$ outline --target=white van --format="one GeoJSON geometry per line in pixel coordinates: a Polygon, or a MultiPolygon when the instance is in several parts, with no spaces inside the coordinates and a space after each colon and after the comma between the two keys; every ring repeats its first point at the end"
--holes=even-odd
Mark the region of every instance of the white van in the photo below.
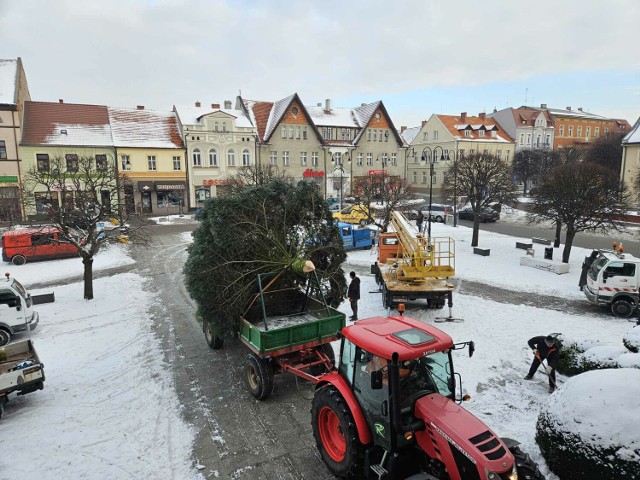
{"type": "Polygon", "coordinates": [[[34,330],[38,324],[39,320],[39,315],[33,308],[33,302],[31,296],[20,283],[7,273],[5,281],[0,280],[0,347],[8,344],[15,333],[34,330]]]}
{"type": "Polygon", "coordinates": [[[612,251],[600,250],[587,271],[586,283],[583,287],[583,291],[589,302],[610,308],[614,315],[625,318],[630,317],[637,308],[639,298],[640,276],[640,259],[631,255],[612,251]]]}

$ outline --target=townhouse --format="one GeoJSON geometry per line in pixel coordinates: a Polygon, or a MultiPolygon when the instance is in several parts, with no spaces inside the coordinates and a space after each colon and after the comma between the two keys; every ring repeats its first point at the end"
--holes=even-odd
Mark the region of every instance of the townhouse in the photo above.
{"type": "Polygon", "coordinates": [[[382,188],[389,180],[405,178],[404,159],[404,143],[396,129],[383,103],[378,101],[353,108],[337,108],[332,106],[330,98],[313,106],[304,105],[298,94],[294,94],[274,102],[258,101],[238,98],[238,106],[242,107],[257,130],[257,140],[256,147],[258,162],[274,166],[296,181],[304,180],[316,183],[326,196],[340,197],[358,194],[362,182],[371,181],[382,188]]]}
{"type": "Polygon", "coordinates": [[[179,126],[184,138],[188,161],[186,166],[188,175],[187,180],[189,195],[189,208],[200,208],[208,197],[224,195],[228,189],[229,179],[237,174],[240,167],[256,165],[256,130],[242,108],[232,108],[232,102],[226,100],[222,109],[218,102],[206,105],[198,101],[192,106],[173,107],[179,126]]]}
{"type": "Polygon", "coordinates": [[[622,145],[623,151],[621,164],[620,179],[621,183],[625,186],[632,196],[632,204],[640,204],[640,192],[636,187],[638,180],[638,176],[640,173],[640,117],[633,127],[622,140],[622,145]]]}
{"type": "Polygon", "coordinates": [[[545,110],[540,110],[522,106],[518,108],[507,108],[499,111],[495,111],[487,116],[496,120],[502,129],[508,134],[511,139],[515,141],[515,152],[528,149],[549,150],[553,147],[555,130],[551,116],[549,112],[545,110]]]}
{"type": "Polygon", "coordinates": [[[25,214],[20,188],[23,169],[19,145],[24,111],[24,102],[30,100],[28,85],[21,58],[16,59],[0,60],[0,221],[9,221],[14,222],[23,219],[25,214]]]}
{"type": "Polygon", "coordinates": [[[407,162],[408,178],[417,193],[423,195],[431,192],[434,198],[442,200],[442,185],[445,173],[457,160],[467,154],[481,153],[492,154],[508,162],[512,161],[515,150],[515,143],[494,119],[489,117],[484,113],[480,113],[476,116],[469,116],[465,111],[458,116],[454,115],[433,114],[417,128],[405,130],[405,137],[408,141],[407,162]],[[433,170],[430,169],[433,162],[433,170]]]}

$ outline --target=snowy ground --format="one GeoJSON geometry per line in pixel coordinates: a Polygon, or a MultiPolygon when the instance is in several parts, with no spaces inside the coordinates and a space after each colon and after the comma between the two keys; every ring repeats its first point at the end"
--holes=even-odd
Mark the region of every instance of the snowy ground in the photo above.
{"type": "MultiPolygon", "coordinates": [[[[56,287],[56,303],[39,306],[41,325],[31,335],[46,366],[47,382],[43,391],[12,399],[5,418],[0,421],[0,478],[85,478],[89,479],[170,478],[199,478],[191,462],[192,430],[183,422],[170,368],[163,364],[163,355],[147,314],[154,297],[143,291],[144,278],[130,273],[94,281],[100,296],[91,302],[82,301],[82,283],[56,287]]],[[[545,378],[540,372],[532,383],[523,380],[532,357],[525,342],[531,337],[558,331],[576,337],[597,338],[612,345],[621,345],[622,337],[633,325],[599,310],[589,316],[578,316],[521,305],[502,304],[467,295],[454,295],[454,314],[465,322],[437,324],[457,341],[475,340],[477,353],[469,359],[465,351],[456,352],[456,370],[462,374],[464,390],[473,397],[464,405],[500,435],[518,439],[547,474],[543,459],[534,440],[536,416],[549,397],[545,378]]],[[[470,228],[433,224],[434,236],[452,236],[457,242],[457,279],[478,281],[520,291],[551,294],[562,298],[583,299],[577,286],[581,262],[591,251],[573,248],[569,274],[559,275],[518,265],[524,251],[515,249],[515,241],[531,241],[481,231],[480,246],[491,249],[491,256],[483,257],[472,254],[470,228]]],[[[26,284],[79,274],[83,266],[77,258],[52,262],[40,262],[12,268],[12,273],[26,284]]],[[[372,275],[361,273],[360,318],[385,314],[379,295],[372,275]]],[[[367,272],[375,257],[375,251],[350,252],[345,269],[367,272]]],[[[95,257],[103,265],[114,266],[132,261],[126,254],[124,245],[95,257]]],[[[406,314],[430,323],[447,310],[433,311],[409,308],[406,314]]],[[[339,309],[350,314],[346,301],[339,309]]],[[[184,233],[182,239],[189,242],[191,234],[184,233]]],[[[543,246],[535,254],[542,257],[543,246]]]]}

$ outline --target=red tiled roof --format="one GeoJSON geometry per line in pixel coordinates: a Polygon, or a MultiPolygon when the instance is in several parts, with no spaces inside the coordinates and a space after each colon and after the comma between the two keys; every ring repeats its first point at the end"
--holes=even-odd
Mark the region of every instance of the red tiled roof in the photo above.
{"type": "Polygon", "coordinates": [[[255,117],[257,131],[260,141],[264,141],[264,137],[271,110],[273,106],[273,102],[257,102],[252,106],[253,113],[254,119],[255,117]]]}
{"type": "Polygon", "coordinates": [[[461,116],[435,114],[447,129],[452,136],[465,140],[498,141],[505,141],[510,142],[512,141],[510,137],[493,118],[487,117],[483,118],[467,115],[464,120],[461,116]],[[482,137],[478,135],[478,129],[471,129],[470,137],[466,137],[462,131],[457,129],[463,125],[477,126],[480,125],[485,127],[484,129],[490,128],[496,131],[497,138],[490,135],[482,137]]]}

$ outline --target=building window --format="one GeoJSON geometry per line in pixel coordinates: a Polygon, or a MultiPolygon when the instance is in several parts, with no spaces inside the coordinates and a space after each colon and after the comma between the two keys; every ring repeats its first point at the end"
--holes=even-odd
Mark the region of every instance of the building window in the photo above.
{"type": "Polygon", "coordinates": [[[412,173],[412,181],[414,184],[417,183],[417,173],[418,172],[414,171],[412,173]]]}
{"type": "Polygon", "coordinates": [[[493,138],[497,138],[497,132],[496,130],[492,130],[490,133],[491,137],[493,138]]]}
{"type": "Polygon", "coordinates": [[[222,127],[222,131],[224,132],[228,131],[226,129],[226,124],[227,123],[223,122],[222,127]]]}
{"type": "Polygon", "coordinates": [[[471,130],[467,129],[465,129],[465,137],[470,137],[471,130]]]}
{"type": "Polygon", "coordinates": [[[564,135],[564,125],[560,125],[559,128],[558,136],[561,137],[565,136],[564,135]]]}
{"type": "Polygon", "coordinates": [[[289,126],[289,139],[293,139],[294,137],[294,126],[289,126]]]}
{"type": "Polygon", "coordinates": [[[307,126],[303,127],[302,132],[302,138],[303,140],[307,140],[307,127],[305,127],[307,126]]]}
{"type": "Polygon", "coordinates": [[[214,131],[217,132],[218,132],[219,128],[217,120],[214,125],[214,131]]]}
{"type": "Polygon", "coordinates": [[[357,166],[362,166],[363,164],[363,153],[359,152],[357,156],[357,160],[356,162],[357,166]]]}
{"type": "Polygon", "coordinates": [[[382,165],[384,169],[388,164],[388,155],[387,153],[383,153],[382,156],[382,165]]]}
{"type": "Polygon", "coordinates": [[[501,159],[501,155],[502,151],[501,150],[497,150],[496,154],[496,158],[499,159],[501,159]]]}
{"type": "Polygon", "coordinates": [[[507,163],[510,159],[510,152],[511,151],[507,150],[505,152],[505,161],[507,161],[507,163]]]}
{"type": "Polygon", "coordinates": [[[218,167],[217,150],[215,149],[210,149],[209,152],[209,166],[212,167],[218,167]]]}
{"type": "Polygon", "coordinates": [[[389,131],[387,130],[386,129],[384,133],[385,141],[386,142],[388,142],[389,135],[389,131]]]}
{"type": "Polygon", "coordinates": [[[193,164],[193,166],[198,167],[202,166],[201,159],[201,153],[199,149],[195,149],[192,154],[193,164]]]}
{"type": "Polygon", "coordinates": [[[227,165],[231,167],[234,166],[235,166],[235,151],[232,149],[230,149],[227,154],[227,165]]]}
{"type": "Polygon", "coordinates": [[[301,166],[307,166],[307,152],[301,152],[300,155],[300,162],[301,166]]]}
{"type": "Polygon", "coordinates": [[[371,130],[367,130],[367,141],[371,141],[371,130]]]}
{"type": "Polygon", "coordinates": [[[41,173],[46,173],[50,171],[50,167],[49,156],[48,154],[36,154],[37,164],[37,171],[41,173]]]}
{"type": "Polygon", "coordinates": [[[439,183],[437,181],[437,173],[434,172],[432,179],[433,177],[433,183],[435,184],[439,183]]]}
{"type": "Polygon", "coordinates": [[[181,157],[179,156],[173,156],[173,170],[176,171],[180,171],[181,169],[181,157]]]}
{"type": "Polygon", "coordinates": [[[251,164],[250,157],[250,153],[248,149],[244,149],[242,153],[242,165],[245,166],[250,166],[251,164]]]}
{"type": "Polygon", "coordinates": [[[483,155],[486,155],[484,156],[488,155],[488,150],[486,149],[483,150],[483,155]]]}
{"type": "Polygon", "coordinates": [[[281,137],[282,139],[286,139],[287,132],[287,128],[286,126],[282,126],[281,133],[281,137]]]}
{"type": "Polygon", "coordinates": [[[277,151],[270,151],[270,161],[271,165],[276,166],[277,164],[277,151]]]}
{"type": "Polygon", "coordinates": [[[396,153],[392,153],[391,156],[391,165],[393,166],[397,166],[397,155],[396,153]]]}
{"type": "Polygon", "coordinates": [[[283,162],[283,166],[289,166],[289,152],[287,151],[283,151],[283,158],[282,156],[283,162]]]}
{"type": "Polygon", "coordinates": [[[376,142],[377,140],[377,130],[373,130],[373,141],[376,142]]]}
{"type": "Polygon", "coordinates": [[[573,126],[568,126],[568,135],[569,137],[573,137],[573,126]]]}
{"type": "Polygon", "coordinates": [[[531,138],[532,136],[529,132],[527,135],[527,145],[531,145],[531,138]]]}
{"type": "MultiPolygon", "coordinates": [[[[423,138],[424,140],[428,140],[428,132],[426,131],[425,130],[423,138]]],[[[415,184],[415,181],[414,182],[415,184]]]]}
{"type": "Polygon", "coordinates": [[[480,137],[484,137],[485,135],[485,131],[483,130],[478,130],[478,136],[480,137]]]}
{"type": "Polygon", "coordinates": [[[349,130],[347,128],[343,128],[341,131],[341,139],[344,140],[350,140],[349,130]]]}
{"type": "Polygon", "coordinates": [[[0,159],[7,159],[7,154],[6,145],[4,140],[0,140],[0,159]]]}
{"type": "Polygon", "coordinates": [[[460,158],[460,159],[464,158],[465,152],[465,150],[464,149],[460,149],[458,153],[458,158],[460,158]]]}
{"type": "Polygon", "coordinates": [[[96,170],[99,172],[106,172],[108,167],[107,162],[107,158],[106,154],[99,154],[95,155],[96,166],[96,170]]]}
{"type": "Polygon", "coordinates": [[[323,138],[326,140],[330,140],[331,138],[331,128],[329,127],[324,127],[323,130],[323,138]]]}
{"type": "Polygon", "coordinates": [[[301,137],[301,130],[299,126],[296,126],[295,129],[296,139],[300,139],[301,137]]]}
{"type": "Polygon", "coordinates": [[[318,165],[318,152],[312,152],[311,157],[312,166],[317,167],[318,165]]]}
{"type": "Polygon", "coordinates": [[[439,138],[438,136],[439,132],[436,130],[434,130],[433,135],[433,139],[435,140],[439,138]]]}
{"type": "Polygon", "coordinates": [[[427,174],[426,172],[422,172],[422,183],[425,184],[427,183],[427,174]]]}
{"type": "Polygon", "coordinates": [[[577,136],[580,137],[582,136],[582,126],[578,126],[577,129],[577,136]]]}
{"type": "Polygon", "coordinates": [[[78,158],[77,154],[66,154],[65,156],[66,164],[66,168],[67,172],[74,172],[72,173],[78,172],[78,158]]]}
{"type": "Polygon", "coordinates": [[[45,215],[57,210],[59,205],[58,198],[58,192],[51,192],[50,194],[46,193],[34,193],[34,197],[36,209],[36,213],[40,215],[45,215]]]}
{"type": "Polygon", "coordinates": [[[550,135],[546,135],[545,140],[545,146],[548,147],[550,146],[550,135]]]}
{"type": "Polygon", "coordinates": [[[606,137],[607,133],[608,135],[609,129],[605,127],[604,130],[604,134],[606,137]]]}
{"type": "Polygon", "coordinates": [[[520,145],[524,145],[524,133],[521,133],[520,136],[520,145]]]}
{"type": "Polygon", "coordinates": [[[124,171],[129,171],[131,170],[131,166],[130,157],[129,155],[121,155],[121,159],[122,169],[124,171]]]}
{"type": "Polygon", "coordinates": [[[588,139],[590,136],[591,131],[591,127],[587,126],[585,130],[585,134],[588,139]]]}
{"type": "Polygon", "coordinates": [[[599,127],[594,127],[594,137],[599,137],[599,127]]]}
{"type": "Polygon", "coordinates": [[[155,171],[157,170],[156,161],[156,156],[147,156],[148,162],[148,170],[151,171],[155,171]]]}
{"type": "Polygon", "coordinates": [[[371,166],[373,165],[372,154],[373,153],[367,153],[366,156],[366,162],[367,166],[371,166]]]}
{"type": "Polygon", "coordinates": [[[539,133],[536,137],[536,148],[539,148],[540,146],[541,139],[541,135],[539,133]]]}

